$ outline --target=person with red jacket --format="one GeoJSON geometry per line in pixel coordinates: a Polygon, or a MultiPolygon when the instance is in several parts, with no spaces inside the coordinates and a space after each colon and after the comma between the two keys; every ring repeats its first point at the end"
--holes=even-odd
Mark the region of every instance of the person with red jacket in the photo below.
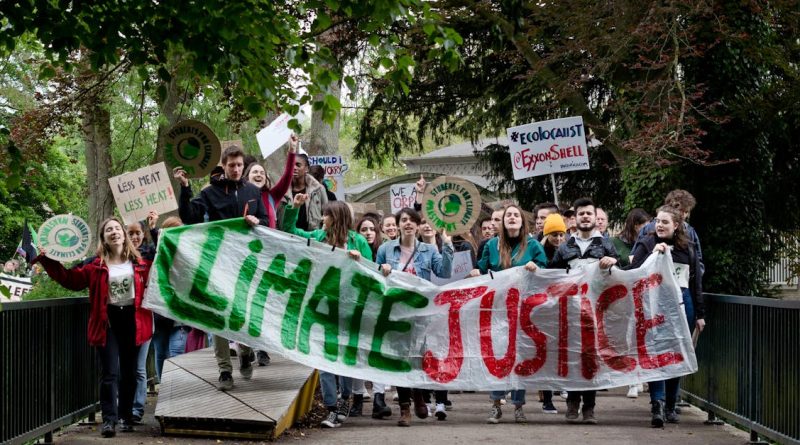
{"type": "Polygon", "coordinates": [[[100,224],[99,239],[95,261],[67,270],[58,262],[41,254],[33,262],[40,262],[50,277],[67,289],[76,290],[89,289],[90,312],[88,324],[88,340],[91,346],[96,346],[101,362],[100,398],[103,420],[101,431],[102,437],[114,437],[118,421],[122,432],[133,432],[132,407],[136,383],[137,358],[140,346],[151,338],[153,331],[153,317],[151,312],[141,306],[146,286],[151,263],[142,259],[138,251],[133,246],[121,222],[116,218],[108,218],[100,224]]]}

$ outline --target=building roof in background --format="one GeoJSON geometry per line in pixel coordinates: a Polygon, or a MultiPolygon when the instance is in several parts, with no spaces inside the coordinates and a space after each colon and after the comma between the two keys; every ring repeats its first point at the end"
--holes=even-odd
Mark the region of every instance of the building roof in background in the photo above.
{"type": "Polygon", "coordinates": [[[438,149],[426,154],[417,157],[401,158],[402,161],[408,163],[423,162],[433,160],[437,160],[445,158],[474,158],[474,151],[481,151],[489,145],[494,144],[508,145],[507,137],[503,136],[486,138],[479,140],[474,146],[471,141],[467,141],[455,144],[438,149]]]}

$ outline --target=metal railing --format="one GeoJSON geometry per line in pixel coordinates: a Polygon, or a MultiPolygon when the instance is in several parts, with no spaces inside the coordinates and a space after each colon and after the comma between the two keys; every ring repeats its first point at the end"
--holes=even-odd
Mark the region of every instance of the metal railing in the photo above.
{"type": "Polygon", "coordinates": [[[43,436],[50,437],[53,431],[94,413],[98,406],[98,374],[94,349],[88,345],[87,330],[89,311],[88,297],[30,301],[3,304],[0,308],[0,356],[3,364],[0,379],[0,444],[18,444],[43,436]]]}
{"type": "Polygon", "coordinates": [[[699,365],[698,372],[683,379],[681,385],[683,398],[708,411],[710,420],[718,416],[748,429],[754,442],[758,440],[758,434],[783,444],[800,444],[800,312],[800,301],[785,301],[772,299],[711,294],[706,294],[708,328],[700,336],[696,351],[699,365]]]}

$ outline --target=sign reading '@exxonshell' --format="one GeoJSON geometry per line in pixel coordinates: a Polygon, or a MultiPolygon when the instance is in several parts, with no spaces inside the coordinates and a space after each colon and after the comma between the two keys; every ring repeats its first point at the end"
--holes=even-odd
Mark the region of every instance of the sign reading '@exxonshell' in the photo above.
{"type": "Polygon", "coordinates": [[[509,152],[511,157],[514,179],[517,180],[546,174],[586,169],[590,169],[587,147],[585,129],[581,116],[571,117],[527,124],[506,129],[509,140],[509,152]]]}
{"type": "Polygon", "coordinates": [[[444,230],[451,235],[468,232],[478,219],[481,205],[480,195],[476,187],[470,182],[460,178],[448,176],[442,176],[430,183],[423,197],[423,208],[424,216],[431,225],[438,230],[444,230]]]}
{"type": "Polygon", "coordinates": [[[89,252],[91,237],[91,233],[86,222],[79,217],[69,214],[55,216],[44,222],[38,231],[39,247],[44,250],[46,256],[60,262],[67,262],[82,259],[89,252]]]}
{"type": "Polygon", "coordinates": [[[207,125],[195,120],[184,120],[174,125],[167,133],[165,139],[165,160],[170,167],[182,167],[190,178],[199,178],[208,176],[220,160],[221,152],[221,145],[219,139],[207,125]]]}

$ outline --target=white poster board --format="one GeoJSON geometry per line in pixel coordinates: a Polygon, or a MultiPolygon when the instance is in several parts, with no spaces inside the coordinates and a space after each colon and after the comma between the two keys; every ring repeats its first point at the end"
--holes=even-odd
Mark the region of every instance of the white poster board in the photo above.
{"type": "Polygon", "coordinates": [[[472,258],[469,251],[460,251],[454,253],[452,264],[451,262],[452,268],[451,277],[446,279],[438,277],[434,274],[431,275],[431,281],[437,285],[442,285],[460,280],[466,278],[470,271],[473,269],[472,258]]]}
{"type": "Polygon", "coordinates": [[[585,131],[581,116],[570,117],[528,124],[507,129],[509,148],[513,170],[514,179],[517,180],[546,174],[590,169],[585,131]]]}
{"type": "Polygon", "coordinates": [[[293,132],[288,126],[291,117],[288,113],[284,113],[279,116],[266,127],[259,131],[256,136],[259,147],[263,158],[266,159],[279,148],[288,142],[293,132]]]}
{"type": "Polygon", "coordinates": [[[109,183],[119,211],[126,225],[139,221],[145,220],[149,211],[154,210],[160,214],[166,213],[177,209],[178,207],[174,191],[164,163],[160,162],[134,171],[110,178],[109,183]]]}
{"type": "Polygon", "coordinates": [[[0,273],[0,284],[8,289],[10,294],[9,298],[6,298],[4,294],[0,293],[0,301],[6,302],[11,301],[21,301],[23,296],[31,290],[32,286],[31,278],[13,276],[2,273],[0,273]]]}
{"type": "Polygon", "coordinates": [[[344,161],[342,157],[338,155],[325,155],[321,156],[308,156],[309,166],[320,165],[325,169],[325,175],[323,182],[327,189],[336,195],[337,200],[341,201],[345,201],[344,175],[348,170],[349,166],[344,161]]]}
{"type": "Polygon", "coordinates": [[[390,191],[389,195],[390,203],[390,210],[391,214],[395,214],[404,208],[413,208],[416,198],[416,191],[415,184],[411,183],[405,184],[395,184],[390,186],[390,191]]]}

